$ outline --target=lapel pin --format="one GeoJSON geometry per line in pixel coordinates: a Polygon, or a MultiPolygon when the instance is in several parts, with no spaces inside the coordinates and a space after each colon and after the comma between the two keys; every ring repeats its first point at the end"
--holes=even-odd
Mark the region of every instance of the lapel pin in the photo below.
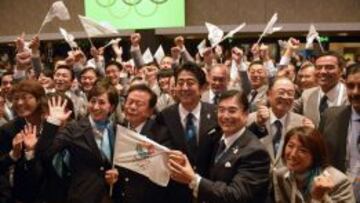
{"type": "Polygon", "coordinates": [[[231,163],[230,162],[226,162],[225,164],[225,168],[230,168],[231,167],[231,163]]]}
{"type": "Polygon", "coordinates": [[[233,148],[233,154],[237,154],[238,150],[238,148],[233,148]]]}
{"type": "Polygon", "coordinates": [[[211,116],[208,112],[207,117],[208,120],[209,118],[210,120],[211,116]]]}

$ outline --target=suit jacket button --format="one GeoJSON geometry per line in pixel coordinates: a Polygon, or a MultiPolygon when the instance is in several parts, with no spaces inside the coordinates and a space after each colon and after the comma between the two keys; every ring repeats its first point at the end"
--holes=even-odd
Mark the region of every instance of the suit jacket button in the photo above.
{"type": "Polygon", "coordinates": [[[122,195],[124,198],[125,194],[126,193],[121,193],[121,197],[122,195]]]}
{"type": "Polygon", "coordinates": [[[125,182],[129,182],[129,178],[127,176],[125,179],[125,182]]]}
{"type": "Polygon", "coordinates": [[[100,171],[104,171],[104,167],[102,165],[100,168],[100,171]]]}

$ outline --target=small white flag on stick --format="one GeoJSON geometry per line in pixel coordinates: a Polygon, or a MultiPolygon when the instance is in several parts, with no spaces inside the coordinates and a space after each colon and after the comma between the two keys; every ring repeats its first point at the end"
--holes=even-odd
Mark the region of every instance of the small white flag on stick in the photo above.
{"type": "Polygon", "coordinates": [[[109,46],[114,44],[118,44],[121,40],[121,38],[115,38],[117,39],[113,39],[108,42],[104,47],[105,48],[109,46]]]}
{"type": "Polygon", "coordinates": [[[222,30],[218,27],[217,26],[207,22],[205,22],[205,25],[208,31],[208,38],[212,47],[214,47],[221,42],[224,34],[223,30],[222,30]]]}
{"type": "Polygon", "coordinates": [[[95,37],[102,36],[119,34],[119,32],[115,29],[114,28],[107,25],[105,26],[98,23],[91,19],[84,16],[79,15],[79,18],[81,22],[88,37],[95,37]]]}
{"type": "Polygon", "coordinates": [[[117,128],[117,134],[115,144],[114,156],[113,163],[118,166],[126,168],[135,172],[143,175],[149,178],[154,183],[164,187],[169,183],[170,177],[170,172],[167,166],[168,158],[168,153],[169,149],[149,139],[145,136],[141,135],[122,126],[118,125],[117,128]]]}
{"type": "Polygon", "coordinates": [[[154,59],[151,52],[149,48],[147,48],[145,52],[144,51],[142,58],[143,56],[144,63],[146,64],[150,63],[154,61],[154,59]]]}
{"type": "Polygon", "coordinates": [[[74,49],[78,47],[77,43],[74,41],[75,39],[73,35],[68,33],[66,30],[60,27],[59,29],[61,34],[64,38],[65,40],[69,45],[72,49],[74,49]]]}
{"type": "Polygon", "coordinates": [[[262,38],[267,35],[273,34],[273,33],[281,30],[282,28],[281,26],[277,27],[274,27],[274,26],[278,19],[278,17],[277,13],[275,13],[267,24],[263,32],[260,36],[257,42],[257,44],[259,44],[262,38]]]}
{"type": "Polygon", "coordinates": [[[44,19],[42,24],[38,32],[38,34],[40,33],[45,24],[49,23],[50,22],[56,17],[60,19],[61,20],[68,20],[70,19],[70,15],[67,8],[63,2],[64,1],[57,1],[53,3],[48,12],[45,18],[44,19]]]}
{"type": "Polygon", "coordinates": [[[222,41],[228,38],[234,37],[233,36],[234,34],[238,32],[246,26],[246,23],[243,23],[234,29],[228,32],[222,40],[222,41]]]}
{"type": "Polygon", "coordinates": [[[159,45],[158,49],[157,50],[154,55],[154,57],[156,60],[159,65],[161,61],[165,56],[165,53],[163,49],[162,45],[159,45]]]}
{"type": "Polygon", "coordinates": [[[208,31],[208,38],[210,42],[212,48],[219,44],[226,39],[229,38],[233,37],[234,34],[238,32],[245,27],[246,23],[243,23],[238,26],[232,30],[230,30],[224,37],[224,31],[222,30],[217,26],[213,24],[206,22],[205,25],[207,27],[208,31]]]}
{"type": "Polygon", "coordinates": [[[202,58],[203,56],[204,51],[205,53],[206,47],[206,39],[204,39],[198,44],[197,48],[199,53],[202,58]]]}
{"type": "Polygon", "coordinates": [[[307,49],[311,49],[313,46],[313,41],[316,39],[318,41],[321,51],[324,52],[324,50],[320,41],[320,37],[318,32],[316,30],[315,26],[312,24],[311,23],[308,34],[306,38],[306,43],[305,48],[307,49]]]}

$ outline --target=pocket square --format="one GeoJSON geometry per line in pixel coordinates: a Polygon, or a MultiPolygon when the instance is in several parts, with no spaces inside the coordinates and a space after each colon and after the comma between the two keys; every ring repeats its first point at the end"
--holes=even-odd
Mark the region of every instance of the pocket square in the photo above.
{"type": "Polygon", "coordinates": [[[230,162],[226,162],[225,164],[225,168],[230,168],[232,166],[230,162]]]}

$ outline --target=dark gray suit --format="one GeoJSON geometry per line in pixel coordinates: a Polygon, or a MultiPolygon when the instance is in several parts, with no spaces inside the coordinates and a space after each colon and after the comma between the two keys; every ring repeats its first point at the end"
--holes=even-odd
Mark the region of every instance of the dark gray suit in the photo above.
{"type": "MultiPolygon", "coordinates": [[[[270,162],[270,158],[267,151],[255,135],[248,130],[246,130],[220,158],[217,162],[212,164],[209,172],[209,176],[201,179],[198,192],[198,199],[201,201],[217,203],[254,202],[258,203],[265,202],[268,192],[270,162]]],[[[215,137],[219,140],[222,135],[221,130],[217,130],[206,136],[215,137]]],[[[214,157],[219,145],[215,145],[212,155],[214,157]]]]}

